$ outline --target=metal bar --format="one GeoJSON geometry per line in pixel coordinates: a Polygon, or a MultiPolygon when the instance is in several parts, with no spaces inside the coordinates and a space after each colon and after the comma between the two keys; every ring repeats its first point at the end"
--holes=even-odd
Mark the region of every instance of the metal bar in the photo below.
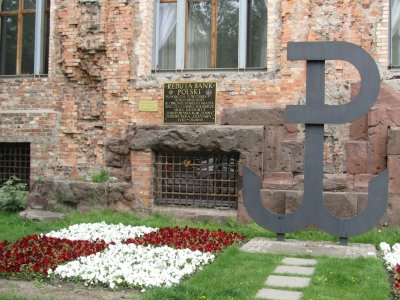
{"type": "Polygon", "coordinates": [[[36,0],[36,4],[35,27],[35,33],[34,56],[34,74],[41,74],[45,72],[43,72],[44,60],[44,43],[43,43],[45,36],[44,37],[45,19],[45,0],[36,0]]]}
{"type": "Polygon", "coordinates": [[[162,190],[155,193],[156,197],[155,201],[159,204],[172,204],[188,206],[217,207],[237,207],[238,190],[237,187],[237,169],[238,159],[235,155],[215,153],[211,155],[207,153],[176,153],[160,152],[156,156],[155,166],[156,170],[166,170],[162,172],[156,171],[156,182],[163,182],[162,190]],[[167,161],[166,157],[171,157],[172,161],[167,161]]]}

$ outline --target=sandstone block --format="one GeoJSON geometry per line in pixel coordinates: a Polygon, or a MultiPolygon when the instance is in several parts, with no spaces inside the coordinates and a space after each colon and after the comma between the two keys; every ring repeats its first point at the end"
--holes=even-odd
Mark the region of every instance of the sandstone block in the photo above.
{"type": "Polygon", "coordinates": [[[300,205],[303,200],[303,192],[301,191],[288,191],[286,192],[285,205],[285,213],[288,214],[289,214],[297,210],[298,206],[300,205]]]}
{"type": "Polygon", "coordinates": [[[286,191],[266,190],[262,189],[261,191],[260,189],[260,197],[263,204],[265,208],[266,208],[272,212],[279,214],[284,214],[285,212],[285,205],[286,191]]]}
{"type": "Polygon", "coordinates": [[[389,193],[392,194],[400,194],[400,155],[388,155],[388,162],[389,182],[389,193]]]}
{"type": "Polygon", "coordinates": [[[324,195],[324,204],[328,211],[333,215],[340,218],[350,218],[356,216],[357,212],[357,201],[358,199],[356,193],[338,192],[325,192],[324,195]]]}
{"type": "Polygon", "coordinates": [[[367,173],[367,163],[368,159],[367,152],[367,142],[365,141],[351,141],[346,144],[347,157],[347,171],[352,174],[362,174],[367,173]]]}
{"type": "Polygon", "coordinates": [[[282,125],[284,122],[284,108],[276,107],[272,107],[270,108],[224,108],[221,113],[221,124],[226,125],[282,125]]]}
{"type": "Polygon", "coordinates": [[[266,172],[268,173],[264,173],[264,179],[262,184],[262,188],[267,189],[277,189],[279,190],[292,189],[293,183],[293,173],[289,172],[266,172]]]}
{"type": "Polygon", "coordinates": [[[264,156],[264,171],[269,172],[276,172],[283,171],[279,168],[280,158],[280,153],[282,145],[282,141],[284,140],[284,130],[283,126],[265,126],[265,134],[264,139],[265,143],[264,156]]]}
{"type": "Polygon", "coordinates": [[[384,125],[380,125],[378,126],[370,127],[369,132],[369,142],[367,151],[368,153],[368,158],[367,173],[374,174],[378,174],[382,172],[382,171],[386,169],[387,143],[388,128],[384,125]]]}
{"type": "Polygon", "coordinates": [[[278,169],[282,171],[289,172],[302,172],[304,169],[304,150],[303,143],[298,141],[282,141],[280,150],[278,154],[279,159],[278,163],[279,163],[278,169]]]}
{"type": "Polygon", "coordinates": [[[357,215],[363,212],[367,206],[368,204],[368,193],[357,193],[357,198],[358,196],[357,203],[357,215]]]}
{"type": "Polygon", "coordinates": [[[400,155],[400,128],[398,127],[390,127],[388,133],[388,147],[387,154],[390,155],[400,155]]]}
{"type": "Polygon", "coordinates": [[[380,223],[381,225],[386,224],[390,226],[397,225],[399,224],[400,208],[400,196],[398,195],[389,195],[388,204],[388,206],[385,214],[380,223]]]}
{"type": "Polygon", "coordinates": [[[354,177],[354,191],[357,192],[368,192],[368,185],[369,181],[373,176],[374,175],[368,174],[356,174],[354,177]]]}
{"type": "MultiPolygon", "coordinates": [[[[323,187],[324,191],[349,191],[353,190],[354,182],[354,176],[350,174],[324,174],[323,187]]],[[[293,179],[293,190],[304,190],[304,174],[296,174],[293,179]]]]}
{"type": "Polygon", "coordinates": [[[367,138],[368,127],[367,122],[367,115],[365,115],[352,122],[350,126],[350,140],[359,141],[365,141],[367,138]]]}
{"type": "Polygon", "coordinates": [[[348,184],[347,175],[345,174],[325,174],[324,177],[323,181],[323,185],[324,191],[340,191],[347,190],[348,188],[348,184]]]}

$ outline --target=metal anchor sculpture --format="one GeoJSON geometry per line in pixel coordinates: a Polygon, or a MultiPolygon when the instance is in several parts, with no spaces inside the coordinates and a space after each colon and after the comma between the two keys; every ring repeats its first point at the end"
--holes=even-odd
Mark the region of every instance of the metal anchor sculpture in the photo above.
{"type": "Polygon", "coordinates": [[[340,238],[340,243],[346,246],[348,237],[360,234],[369,230],[378,223],[386,210],[388,190],[388,170],[384,171],[371,180],[368,187],[368,205],[364,211],[356,217],[349,219],[338,218],[329,213],[323,203],[323,165],[324,123],[338,124],[350,122],[366,114],[376,101],[380,87],[380,78],[379,71],[375,62],[369,54],[360,47],[346,42],[290,42],[288,46],[288,60],[307,60],[306,76],[306,105],[291,105],[286,107],[286,122],[291,123],[305,123],[304,194],[304,199],[296,211],[290,214],[276,214],[271,212],[264,207],[260,199],[260,177],[245,166],[243,172],[243,195],[245,208],[255,222],[266,229],[277,233],[278,240],[283,240],[285,233],[300,229],[311,223],[323,230],[340,238]],[[344,60],[355,66],[361,76],[361,85],[358,96],[351,102],[341,105],[325,105],[325,60],[344,60]]]}

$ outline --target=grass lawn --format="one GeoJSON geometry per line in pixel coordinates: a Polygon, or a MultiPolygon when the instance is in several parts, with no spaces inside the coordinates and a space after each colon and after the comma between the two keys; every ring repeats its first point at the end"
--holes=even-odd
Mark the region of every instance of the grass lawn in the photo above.
{"type": "MultiPolygon", "coordinates": [[[[283,255],[263,254],[253,254],[241,252],[237,247],[231,247],[218,257],[213,263],[180,284],[171,288],[157,288],[149,289],[141,295],[143,299],[204,299],[252,299],[265,281],[282,259],[283,255]]],[[[317,267],[312,279],[312,284],[307,288],[303,289],[305,299],[390,299],[391,289],[382,260],[369,258],[349,259],[342,259],[326,257],[319,257],[317,267]]],[[[235,231],[246,234],[249,239],[256,236],[274,237],[274,234],[263,229],[254,224],[242,225],[232,221],[225,225],[209,222],[196,223],[185,221],[178,221],[162,216],[153,215],[148,218],[141,218],[135,215],[126,213],[116,213],[106,210],[86,214],[82,213],[69,213],[64,220],[48,222],[28,221],[20,219],[17,214],[10,214],[0,213],[0,240],[14,241],[34,233],[44,233],[78,223],[90,223],[104,221],[108,223],[122,223],[126,225],[144,225],[154,227],[159,227],[181,225],[214,229],[220,228],[226,231],[235,231]]],[[[384,227],[374,229],[360,236],[350,239],[350,242],[372,243],[376,245],[383,241],[393,244],[400,241],[400,228],[390,228],[384,227]]],[[[315,230],[303,230],[286,235],[288,238],[303,240],[319,240],[336,241],[337,239],[325,233],[315,230]]],[[[9,293],[0,295],[0,299],[25,299],[9,293]]]]}

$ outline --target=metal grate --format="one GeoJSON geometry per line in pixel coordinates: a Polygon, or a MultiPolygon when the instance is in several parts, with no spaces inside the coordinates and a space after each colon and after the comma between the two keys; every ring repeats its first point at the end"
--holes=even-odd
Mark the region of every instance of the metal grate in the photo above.
{"type": "Polygon", "coordinates": [[[0,143],[0,186],[12,176],[16,176],[29,186],[30,172],[30,143],[0,143]]]}
{"type": "Polygon", "coordinates": [[[212,208],[237,208],[238,192],[238,154],[212,153],[190,153],[158,152],[156,156],[155,169],[156,173],[155,182],[155,203],[161,205],[171,205],[188,206],[212,208]]]}

